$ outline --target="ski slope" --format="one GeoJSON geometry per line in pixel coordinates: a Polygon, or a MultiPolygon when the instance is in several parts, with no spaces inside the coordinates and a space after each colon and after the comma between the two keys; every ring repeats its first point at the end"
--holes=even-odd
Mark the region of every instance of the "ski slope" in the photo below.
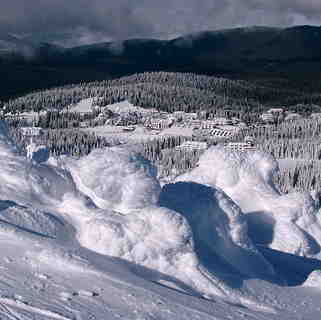
{"type": "Polygon", "coordinates": [[[261,153],[245,154],[227,154],[222,150],[211,149],[204,154],[197,168],[170,185],[160,186],[155,168],[146,160],[132,152],[116,147],[97,150],[79,160],[65,156],[57,159],[25,158],[11,141],[5,124],[0,122],[0,251],[0,319],[60,319],[64,320],[103,319],[251,319],[255,320],[280,319],[320,319],[320,293],[319,288],[321,263],[318,250],[320,233],[319,213],[315,211],[313,200],[306,194],[280,195],[272,185],[271,176],[276,169],[274,159],[261,153]],[[264,242],[261,233],[264,228],[274,228],[269,242],[264,242]],[[257,217],[261,208],[264,219],[257,217]],[[275,221],[270,226],[265,219],[275,221]],[[257,209],[255,219],[250,215],[257,209]]]}

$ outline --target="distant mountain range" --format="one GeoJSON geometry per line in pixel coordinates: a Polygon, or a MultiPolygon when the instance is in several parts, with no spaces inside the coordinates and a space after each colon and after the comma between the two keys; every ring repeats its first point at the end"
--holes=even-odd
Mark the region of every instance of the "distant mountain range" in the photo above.
{"type": "Polygon", "coordinates": [[[321,70],[321,27],[307,26],[298,26],[289,28],[251,27],[194,33],[169,40],[145,39],[134,39],[81,46],[67,49],[47,43],[38,43],[13,36],[0,36],[0,73],[1,79],[6,79],[5,84],[0,90],[0,99],[6,97],[29,90],[73,82],[97,80],[134,73],[146,71],[167,71],[194,72],[200,74],[217,75],[261,81],[281,81],[290,86],[313,90],[321,90],[319,83],[321,70]]]}

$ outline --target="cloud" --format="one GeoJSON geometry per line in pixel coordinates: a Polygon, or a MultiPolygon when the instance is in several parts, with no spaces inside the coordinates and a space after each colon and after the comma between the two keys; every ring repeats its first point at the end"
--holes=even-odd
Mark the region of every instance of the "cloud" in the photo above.
{"type": "Polygon", "coordinates": [[[102,41],[113,39],[123,39],[135,37],[148,37],[169,38],[174,36],[197,31],[251,25],[262,25],[287,26],[299,23],[314,24],[321,24],[321,0],[204,0],[200,1],[194,0],[119,0],[115,1],[97,0],[33,0],[29,1],[19,0],[9,0],[1,4],[0,21],[0,32],[31,35],[39,38],[43,37],[56,38],[66,45],[71,45],[102,41]]]}

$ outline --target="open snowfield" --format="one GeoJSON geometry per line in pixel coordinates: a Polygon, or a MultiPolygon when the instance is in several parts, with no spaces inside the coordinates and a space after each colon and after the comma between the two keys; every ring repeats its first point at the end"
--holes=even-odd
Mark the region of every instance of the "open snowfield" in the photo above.
{"type": "Polygon", "coordinates": [[[31,162],[21,155],[8,137],[6,125],[0,121],[0,285],[0,320],[57,319],[65,320],[106,319],[162,320],[179,319],[222,319],[285,320],[295,319],[318,320],[321,314],[321,272],[321,222],[319,210],[309,194],[279,194],[272,182],[272,177],[278,168],[277,162],[270,156],[260,152],[230,153],[219,147],[213,147],[203,154],[197,167],[170,185],[160,186],[155,168],[146,160],[132,152],[116,147],[97,150],[79,160],[67,157],[40,162],[36,155],[31,162]]]}
{"type": "Polygon", "coordinates": [[[114,140],[116,139],[123,142],[127,143],[128,142],[135,143],[153,140],[154,139],[158,139],[160,135],[160,131],[146,129],[145,127],[141,126],[137,126],[134,132],[126,132],[122,130],[127,127],[121,126],[106,125],[102,126],[99,126],[81,129],[82,131],[94,133],[97,135],[114,140]]]}
{"type": "Polygon", "coordinates": [[[87,98],[89,99],[84,99],[82,100],[71,108],[70,111],[75,112],[83,113],[87,113],[92,112],[92,106],[94,99],[95,98],[87,98]]]}

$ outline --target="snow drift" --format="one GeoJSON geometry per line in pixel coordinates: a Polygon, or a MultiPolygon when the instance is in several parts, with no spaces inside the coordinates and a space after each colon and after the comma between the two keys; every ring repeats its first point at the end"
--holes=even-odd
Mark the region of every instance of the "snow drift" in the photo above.
{"type": "MultiPolygon", "coordinates": [[[[180,213],[157,205],[161,189],[156,177],[156,172],[149,162],[134,153],[117,148],[108,148],[97,151],[79,160],[68,158],[56,162],[56,165],[30,161],[19,155],[11,144],[7,142],[7,136],[2,133],[0,150],[7,155],[1,157],[0,198],[2,200],[3,216],[7,225],[15,225],[25,233],[30,233],[30,241],[36,235],[49,237],[61,242],[67,239],[64,224],[60,221],[65,221],[75,228],[76,235],[81,245],[96,252],[122,258],[158,271],[170,277],[175,284],[183,283],[187,286],[207,296],[221,295],[226,297],[231,295],[231,290],[214,275],[209,273],[199,260],[194,248],[193,233],[186,219],[180,213]]],[[[239,297],[234,298],[239,302],[239,297]]]]}
{"type": "Polygon", "coordinates": [[[271,266],[259,253],[248,236],[248,232],[246,218],[237,205],[222,191],[209,187],[195,183],[178,182],[174,184],[165,185],[160,196],[160,204],[181,213],[187,220],[192,227],[198,253],[207,263],[207,265],[215,265],[215,257],[218,256],[227,263],[242,274],[249,276],[273,276],[274,272],[271,266]]]}
{"type": "Polygon", "coordinates": [[[156,178],[156,169],[146,160],[137,154],[115,147],[100,150],[96,150],[92,152],[87,156],[75,161],[68,161],[68,167],[79,189],[93,200],[98,207],[105,209],[117,210],[125,213],[130,210],[143,208],[157,203],[160,190],[160,185],[156,178]]]}
{"type": "Polygon", "coordinates": [[[65,157],[45,162],[28,159],[20,155],[8,136],[6,126],[0,121],[0,232],[35,244],[28,259],[37,251],[37,263],[65,270],[94,268],[89,260],[77,259],[78,251],[84,250],[89,258],[93,256],[86,251],[119,258],[132,262],[131,271],[145,278],[148,271],[138,272],[135,264],[155,271],[154,281],[191,293],[213,298],[219,296],[231,302],[262,310],[268,310],[238,289],[229,287],[225,281],[226,273],[239,278],[252,277],[272,279],[275,273],[273,268],[257,249],[256,244],[262,244],[297,254],[317,256],[320,249],[320,222],[312,198],[307,194],[281,195],[273,184],[273,174],[278,168],[273,158],[263,153],[231,153],[219,148],[212,148],[203,155],[197,168],[178,179],[176,183],[160,187],[155,169],[149,162],[133,152],[118,148],[107,148],[95,151],[80,159],[65,157]]]}
{"type": "Polygon", "coordinates": [[[273,176],[278,172],[278,164],[272,156],[259,151],[242,153],[229,151],[221,147],[217,146],[211,148],[201,156],[197,167],[192,171],[177,178],[176,181],[190,181],[221,189],[237,204],[246,215],[249,227],[249,234],[254,243],[269,246],[274,249],[304,256],[318,256],[320,252],[321,238],[321,220],[315,202],[309,193],[293,193],[284,195],[279,192],[273,182],[273,176]]]}

